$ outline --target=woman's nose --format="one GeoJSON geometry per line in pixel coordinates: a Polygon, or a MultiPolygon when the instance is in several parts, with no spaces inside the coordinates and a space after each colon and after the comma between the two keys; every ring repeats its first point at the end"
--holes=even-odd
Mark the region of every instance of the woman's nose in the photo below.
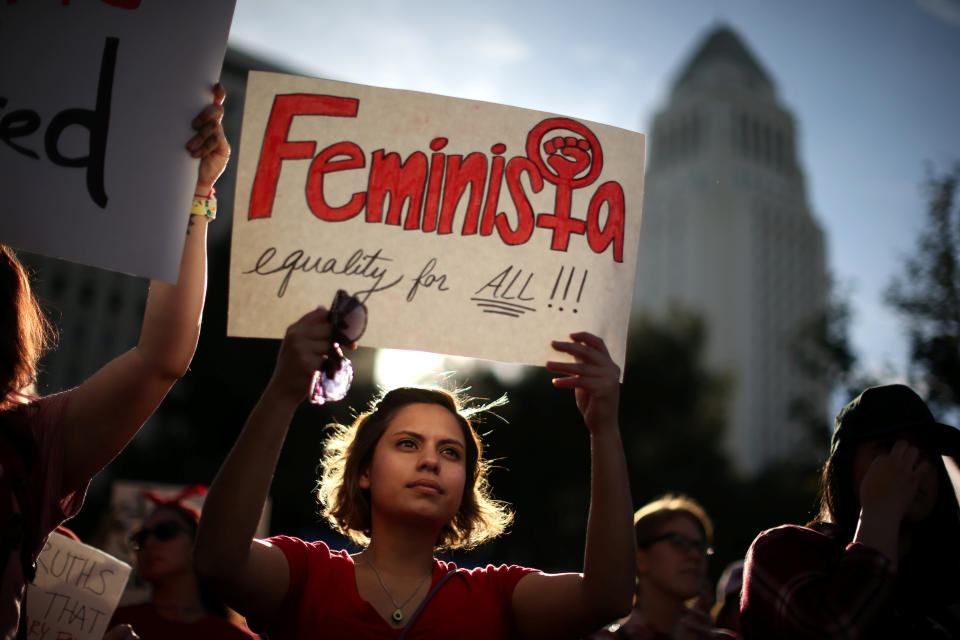
{"type": "Polygon", "coordinates": [[[439,460],[436,454],[430,450],[424,449],[421,454],[419,461],[418,468],[434,471],[438,469],[439,460]]]}

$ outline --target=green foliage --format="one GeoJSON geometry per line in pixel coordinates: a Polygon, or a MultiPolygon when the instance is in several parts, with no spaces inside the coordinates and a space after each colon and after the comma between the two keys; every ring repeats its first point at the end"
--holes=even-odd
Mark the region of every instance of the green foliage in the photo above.
{"type": "MultiPolygon", "coordinates": [[[[803,324],[793,337],[790,347],[792,361],[798,372],[815,386],[824,387],[832,391],[839,391],[847,397],[856,397],[864,388],[877,384],[876,380],[859,369],[857,357],[850,342],[849,328],[851,314],[848,293],[831,280],[827,287],[826,305],[803,324]]],[[[789,409],[789,415],[804,427],[803,443],[794,458],[805,460],[808,465],[826,457],[833,420],[823,414],[824,408],[820,402],[811,402],[811,398],[798,392],[789,409]]]]}
{"type": "Polygon", "coordinates": [[[918,237],[914,254],[906,259],[902,274],[892,280],[886,292],[886,301],[904,316],[909,332],[912,362],[926,388],[930,403],[945,409],[960,408],[960,206],[957,202],[957,193],[960,182],[960,161],[949,171],[938,174],[928,165],[925,187],[929,203],[925,225],[918,237]]]}

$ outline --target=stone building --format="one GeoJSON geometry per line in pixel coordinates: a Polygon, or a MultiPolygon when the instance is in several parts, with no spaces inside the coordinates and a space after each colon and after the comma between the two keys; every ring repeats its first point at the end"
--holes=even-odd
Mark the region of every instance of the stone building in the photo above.
{"type": "Polygon", "coordinates": [[[667,104],[654,117],[651,130],[634,312],[663,318],[673,306],[691,310],[703,316],[709,334],[706,358],[709,367],[728,376],[731,389],[727,431],[728,450],[741,469],[752,474],[800,447],[805,430],[790,408],[800,398],[818,414],[825,413],[829,388],[799,371],[791,350],[801,328],[823,311],[827,297],[823,231],[809,210],[802,167],[797,151],[797,127],[792,114],[780,100],[773,80],[731,28],[720,26],[708,34],[674,80],[667,104]]]}

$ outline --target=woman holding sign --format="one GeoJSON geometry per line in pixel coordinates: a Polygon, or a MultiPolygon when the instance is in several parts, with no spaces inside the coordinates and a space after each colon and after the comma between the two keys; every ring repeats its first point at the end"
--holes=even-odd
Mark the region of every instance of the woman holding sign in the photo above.
{"type": "Polygon", "coordinates": [[[501,533],[511,518],[503,505],[491,500],[481,444],[472,416],[485,408],[466,408],[455,394],[436,389],[400,388],[385,394],[351,425],[338,428],[327,443],[318,495],[331,524],[366,548],[354,555],[284,536],[258,541],[254,533],[290,419],[307,394],[313,372],[337,343],[350,344],[360,335],[351,332],[355,317],[329,319],[323,307],[306,314],[287,329],[272,378],[207,495],[195,552],[198,571],[258,631],[276,640],[299,638],[497,638],[512,637],[577,638],[629,612],[634,584],[632,512],[625,461],[618,425],[619,370],[600,338],[588,333],[574,333],[569,341],[553,342],[555,350],[573,356],[577,362],[548,362],[548,369],[565,375],[554,380],[555,387],[573,389],[590,435],[593,461],[591,501],[583,572],[550,575],[525,567],[501,565],[465,571],[433,557],[438,549],[470,548],[501,533]]]}
{"type": "Polygon", "coordinates": [[[0,429],[0,511],[3,547],[0,551],[3,578],[0,600],[0,638],[14,638],[20,621],[25,582],[31,579],[37,556],[51,530],[80,509],[89,480],[113,458],[139,430],[177,379],[186,373],[197,343],[206,286],[206,227],[214,212],[213,185],[225,168],[230,152],[221,124],[225,91],[217,84],[212,101],[191,123],[196,133],[185,146],[191,155],[200,160],[193,208],[190,213],[178,284],[151,282],[138,346],[113,360],[75,389],[38,399],[30,394],[39,358],[51,341],[51,329],[30,289],[26,273],[11,250],[0,245],[0,429]]]}

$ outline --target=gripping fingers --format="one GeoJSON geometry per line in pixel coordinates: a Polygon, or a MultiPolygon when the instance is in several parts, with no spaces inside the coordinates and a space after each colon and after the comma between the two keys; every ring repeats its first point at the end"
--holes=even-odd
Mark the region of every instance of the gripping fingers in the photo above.
{"type": "Polygon", "coordinates": [[[221,104],[213,103],[208,105],[192,120],[191,125],[193,129],[198,130],[202,128],[206,123],[211,122],[217,123],[221,121],[224,114],[224,108],[221,104]]]}
{"type": "Polygon", "coordinates": [[[574,342],[553,341],[552,346],[555,350],[572,355],[580,362],[589,362],[594,364],[598,364],[609,357],[606,354],[590,346],[574,342]]]}
{"type": "Polygon", "coordinates": [[[575,332],[569,337],[576,342],[585,344],[606,355],[609,355],[607,348],[603,339],[589,332],[575,332]]]}

